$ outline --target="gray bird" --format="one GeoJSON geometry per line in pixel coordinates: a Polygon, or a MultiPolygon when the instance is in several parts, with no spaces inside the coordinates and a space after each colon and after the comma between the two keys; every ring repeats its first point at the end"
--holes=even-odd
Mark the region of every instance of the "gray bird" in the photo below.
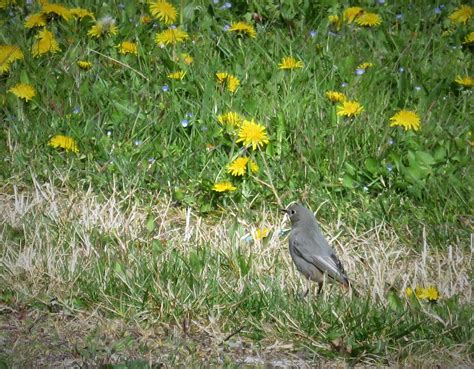
{"type": "MultiPolygon", "coordinates": [[[[289,239],[289,250],[292,258],[298,270],[307,278],[318,283],[318,295],[321,290],[325,274],[331,280],[339,282],[348,288],[349,281],[341,262],[339,260],[323,235],[319,226],[313,213],[303,206],[299,204],[294,204],[285,209],[280,209],[284,212],[289,215],[292,227],[289,239]]],[[[308,294],[309,288],[304,295],[308,294]]]]}

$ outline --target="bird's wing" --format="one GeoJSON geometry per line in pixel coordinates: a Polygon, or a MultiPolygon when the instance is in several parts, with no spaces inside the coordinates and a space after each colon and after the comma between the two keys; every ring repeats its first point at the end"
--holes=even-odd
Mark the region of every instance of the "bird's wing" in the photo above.
{"type": "Polygon", "coordinates": [[[313,265],[323,274],[327,274],[331,278],[335,280],[340,282],[345,285],[348,285],[348,279],[342,264],[335,254],[331,253],[327,255],[317,254],[314,249],[310,249],[304,245],[299,241],[298,237],[293,238],[294,250],[296,254],[307,262],[313,265]]]}

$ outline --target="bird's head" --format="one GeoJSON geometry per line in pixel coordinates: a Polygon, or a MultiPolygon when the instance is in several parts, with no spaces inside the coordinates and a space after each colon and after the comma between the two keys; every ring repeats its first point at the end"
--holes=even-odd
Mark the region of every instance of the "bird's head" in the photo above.
{"type": "Polygon", "coordinates": [[[289,207],[285,209],[281,209],[282,212],[286,213],[289,217],[292,224],[293,225],[300,223],[314,222],[314,217],[313,213],[303,206],[297,203],[290,205],[289,207]]]}

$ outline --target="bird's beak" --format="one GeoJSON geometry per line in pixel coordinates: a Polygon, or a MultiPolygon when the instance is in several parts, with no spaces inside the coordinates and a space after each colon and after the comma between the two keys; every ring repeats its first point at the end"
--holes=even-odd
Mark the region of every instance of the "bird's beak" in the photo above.
{"type": "Polygon", "coordinates": [[[284,209],[280,209],[280,211],[286,214],[288,214],[288,210],[284,209]]]}

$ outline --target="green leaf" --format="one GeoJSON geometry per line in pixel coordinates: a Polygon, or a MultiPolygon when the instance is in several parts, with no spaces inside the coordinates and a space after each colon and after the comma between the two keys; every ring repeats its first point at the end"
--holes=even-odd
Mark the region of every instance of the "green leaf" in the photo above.
{"type": "Polygon", "coordinates": [[[441,146],[442,147],[438,147],[434,153],[434,159],[436,162],[440,162],[444,160],[446,156],[447,152],[446,148],[441,146]]]}
{"type": "Polygon", "coordinates": [[[154,231],[155,227],[155,221],[153,216],[149,216],[146,222],[146,228],[148,232],[148,233],[152,233],[154,231]]]}
{"type": "Polygon", "coordinates": [[[349,188],[354,188],[354,181],[352,177],[348,174],[346,174],[343,176],[343,180],[342,183],[344,187],[349,188]]]}
{"type": "Polygon", "coordinates": [[[403,303],[402,301],[396,293],[395,291],[389,291],[387,296],[388,306],[393,310],[399,312],[403,311],[403,303]]]}
{"type": "Polygon", "coordinates": [[[417,151],[415,155],[416,155],[416,160],[422,164],[426,165],[427,166],[431,166],[436,163],[435,162],[434,158],[429,153],[422,151],[417,151]]]}
{"type": "Polygon", "coordinates": [[[379,164],[378,161],[372,158],[369,158],[365,160],[365,167],[371,174],[375,174],[377,173],[379,168],[379,164]]]}

